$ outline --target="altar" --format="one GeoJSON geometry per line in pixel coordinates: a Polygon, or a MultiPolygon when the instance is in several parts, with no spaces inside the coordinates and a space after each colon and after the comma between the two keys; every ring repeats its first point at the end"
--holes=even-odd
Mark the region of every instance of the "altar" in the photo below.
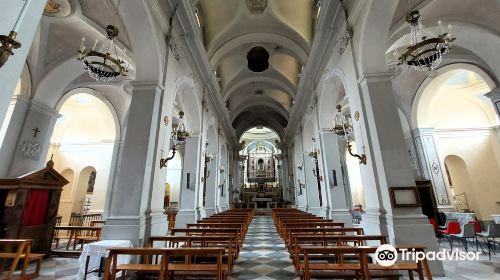
{"type": "Polygon", "coordinates": [[[252,198],[252,202],[254,202],[254,209],[260,208],[258,206],[259,202],[266,202],[266,208],[269,209],[270,209],[270,204],[272,201],[272,199],[270,198],[254,197],[252,198]]]}

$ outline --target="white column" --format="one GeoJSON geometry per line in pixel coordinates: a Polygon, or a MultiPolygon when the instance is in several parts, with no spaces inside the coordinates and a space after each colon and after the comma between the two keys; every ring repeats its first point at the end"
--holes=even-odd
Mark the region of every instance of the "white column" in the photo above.
{"type": "Polygon", "coordinates": [[[17,31],[17,40],[22,44],[21,48],[13,50],[14,55],[12,55],[0,70],[0,103],[0,123],[4,119],[11,97],[26,61],[29,52],[32,45],[35,34],[38,29],[39,24],[46,1],[24,0],[2,0],[0,3],[0,35],[8,35],[16,23],[19,27],[17,31]],[[21,16],[21,11],[25,2],[27,6],[25,10],[24,16],[21,16]]]}
{"type": "Polygon", "coordinates": [[[322,131],[320,134],[320,142],[322,146],[323,153],[322,158],[324,163],[323,166],[324,181],[329,192],[330,206],[330,217],[331,219],[344,222],[346,226],[352,226],[352,217],[350,213],[351,205],[350,185],[344,181],[342,174],[342,158],[341,153],[343,151],[343,146],[339,147],[338,138],[335,133],[328,131],[322,131]]]}
{"type": "Polygon", "coordinates": [[[19,136],[23,127],[23,124],[27,114],[30,102],[18,97],[10,101],[13,107],[12,115],[10,120],[8,124],[4,127],[2,127],[4,133],[4,139],[1,144],[0,153],[0,160],[3,164],[0,165],[0,178],[4,178],[7,177],[9,169],[15,153],[19,140],[19,136]]]}
{"type": "Polygon", "coordinates": [[[438,150],[436,145],[434,132],[433,128],[419,128],[414,130],[416,150],[419,160],[420,169],[424,178],[431,181],[433,186],[437,205],[440,211],[455,211],[454,207],[450,198],[450,193],[445,182],[445,172],[439,156],[438,150]]]}
{"type": "MultiPolygon", "coordinates": [[[[9,125],[10,133],[18,132],[19,134],[9,135],[10,145],[7,144],[2,147],[2,152],[5,151],[6,155],[11,154],[11,161],[6,161],[6,165],[10,165],[8,173],[8,177],[16,177],[41,168],[45,165],[48,150],[50,143],[50,139],[57,119],[60,115],[51,108],[31,102],[28,108],[22,124],[13,119],[9,125]],[[17,139],[14,143],[13,138],[17,135],[17,139]]],[[[22,115],[25,111],[25,104],[19,106],[17,113],[15,109],[13,117],[19,117],[22,121],[22,115]]]]}
{"type": "Polygon", "coordinates": [[[134,83],[134,88],[128,116],[127,131],[124,139],[123,146],[119,160],[119,167],[111,191],[109,202],[107,206],[108,217],[103,229],[103,239],[120,239],[131,240],[135,246],[141,245],[152,234],[165,234],[167,230],[167,222],[166,217],[163,213],[163,204],[165,177],[165,171],[159,172],[159,160],[161,156],[160,138],[162,139],[166,129],[163,124],[161,111],[163,103],[163,89],[154,83],[134,83]]]}
{"type": "Polygon", "coordinates": [[[182,180],[180,194],[180,202],[179,209],[176,220],[176,227],[183,227],[188,223],[195,223],[197,219],[197,210],[199,210],[199,193],[202,186],[200,183],[201,172],[199,163],[201,156],[201,145],[202,137],[199,135],[194,135],[187,139],[185,145],[185,151],[184,155],[182,180]]]}
{"type": "MultiPolygon", "coordinates": [[[[389,191],[389,187],[396,187],[415,186],[415,183],[397,109],[397,104],[392,90],[391,77],[385,74],[378,74],[360,79],[361,97],[361,105],[353,99],[351,110],[354,116],[359,115],[359,119],[353,118],[358,153],[367,152],[367,165],[361,165],[361,169],[366,205],[366,212],[362,218],[362,225],[367,234],[380,234],[387,235],[392,244],[424,244],[429,251],[438,251],[438,246],[434,231],[427,218],[422,212],[420,207],[392,208],[389,191]]],[[[444,273],[441,262],[431,261],[430,264],[433,275],[443,275],[444,273]]]]}

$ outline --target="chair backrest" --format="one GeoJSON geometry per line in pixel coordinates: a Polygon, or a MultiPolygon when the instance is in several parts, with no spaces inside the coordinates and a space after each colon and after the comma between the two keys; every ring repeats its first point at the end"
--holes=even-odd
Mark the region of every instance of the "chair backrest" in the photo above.
{"type": "Polygon", "coordinates": [[[429,223],[433,226],[434,230],[437,230],[438,229],[438,225],[436,221],[436,219],[432,219],[434,218],[430,219],[429,218],[429,223]]]}
{"type": "Polygon", "coordinates": [[[480,233],[481,231],[481,225],[479,221],[469,221],[469,224],[473,224],[474,226],[475,231],[476,233],[480,233]]]}
{"type": "Polygon", "coordinates": [[[475,233],[476,233],[475,229],[475,225],[472,223],[467,223],[469,224],[464,224],[463,232],[462,236],[468,238],[470,238],[475,237],[475,233]]]}
{"type": "Polygon", "coordinates": [[[460,223],[456,221],[449,221],[447,227],[447,232],[450,234],[457,234],[461,233],[461,230],[460,223]]]}
{"type": "Polygon", "coordinates": [[[490,227],[489,232],[489,237],[497,238],[500,237],[500,224],[492,223],[488,226],[490,227]]]}

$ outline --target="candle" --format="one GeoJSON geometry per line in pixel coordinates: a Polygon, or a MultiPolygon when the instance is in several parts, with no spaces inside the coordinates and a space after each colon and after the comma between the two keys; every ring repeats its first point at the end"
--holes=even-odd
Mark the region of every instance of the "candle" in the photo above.
{"type": "Polygon", "coordinates": [[[85,45],[84,47],[85,41],[85,37],[82,37],[80,48],[80,51],[83,52],[85,45]]]}
{"type": "Polygon", "coordinates": [[[97,47],[98,39],[96,39],[92,49],[92,51],[95,51],[96,45],[97,47]]]}
{"type": "Polygon", "coordinates": [[[442,34],[445,33],[444,30],[443,25],[441,20],[438,20],[438,24],[440,29],[440,33],[442,34]]]}
{"type": "Polygon", "coordinates": [[[14,26],[12,31],[16,32],[17,34],[20,27],[21,23],[23,20],[27,12],[27,8],[32,0],[25,0],[21,11],[19,16],[14,26]]]}

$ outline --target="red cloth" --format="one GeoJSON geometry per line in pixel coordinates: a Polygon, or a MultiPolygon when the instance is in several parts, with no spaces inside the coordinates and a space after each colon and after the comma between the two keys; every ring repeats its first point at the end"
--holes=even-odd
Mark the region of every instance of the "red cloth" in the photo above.
{"type": "Polygon", "coordinates": [[[28,195],[23,216],[22,223],[23,226],[30,226],[44,224],[49,201],[49,190],[31,190],[28,195]]]}

